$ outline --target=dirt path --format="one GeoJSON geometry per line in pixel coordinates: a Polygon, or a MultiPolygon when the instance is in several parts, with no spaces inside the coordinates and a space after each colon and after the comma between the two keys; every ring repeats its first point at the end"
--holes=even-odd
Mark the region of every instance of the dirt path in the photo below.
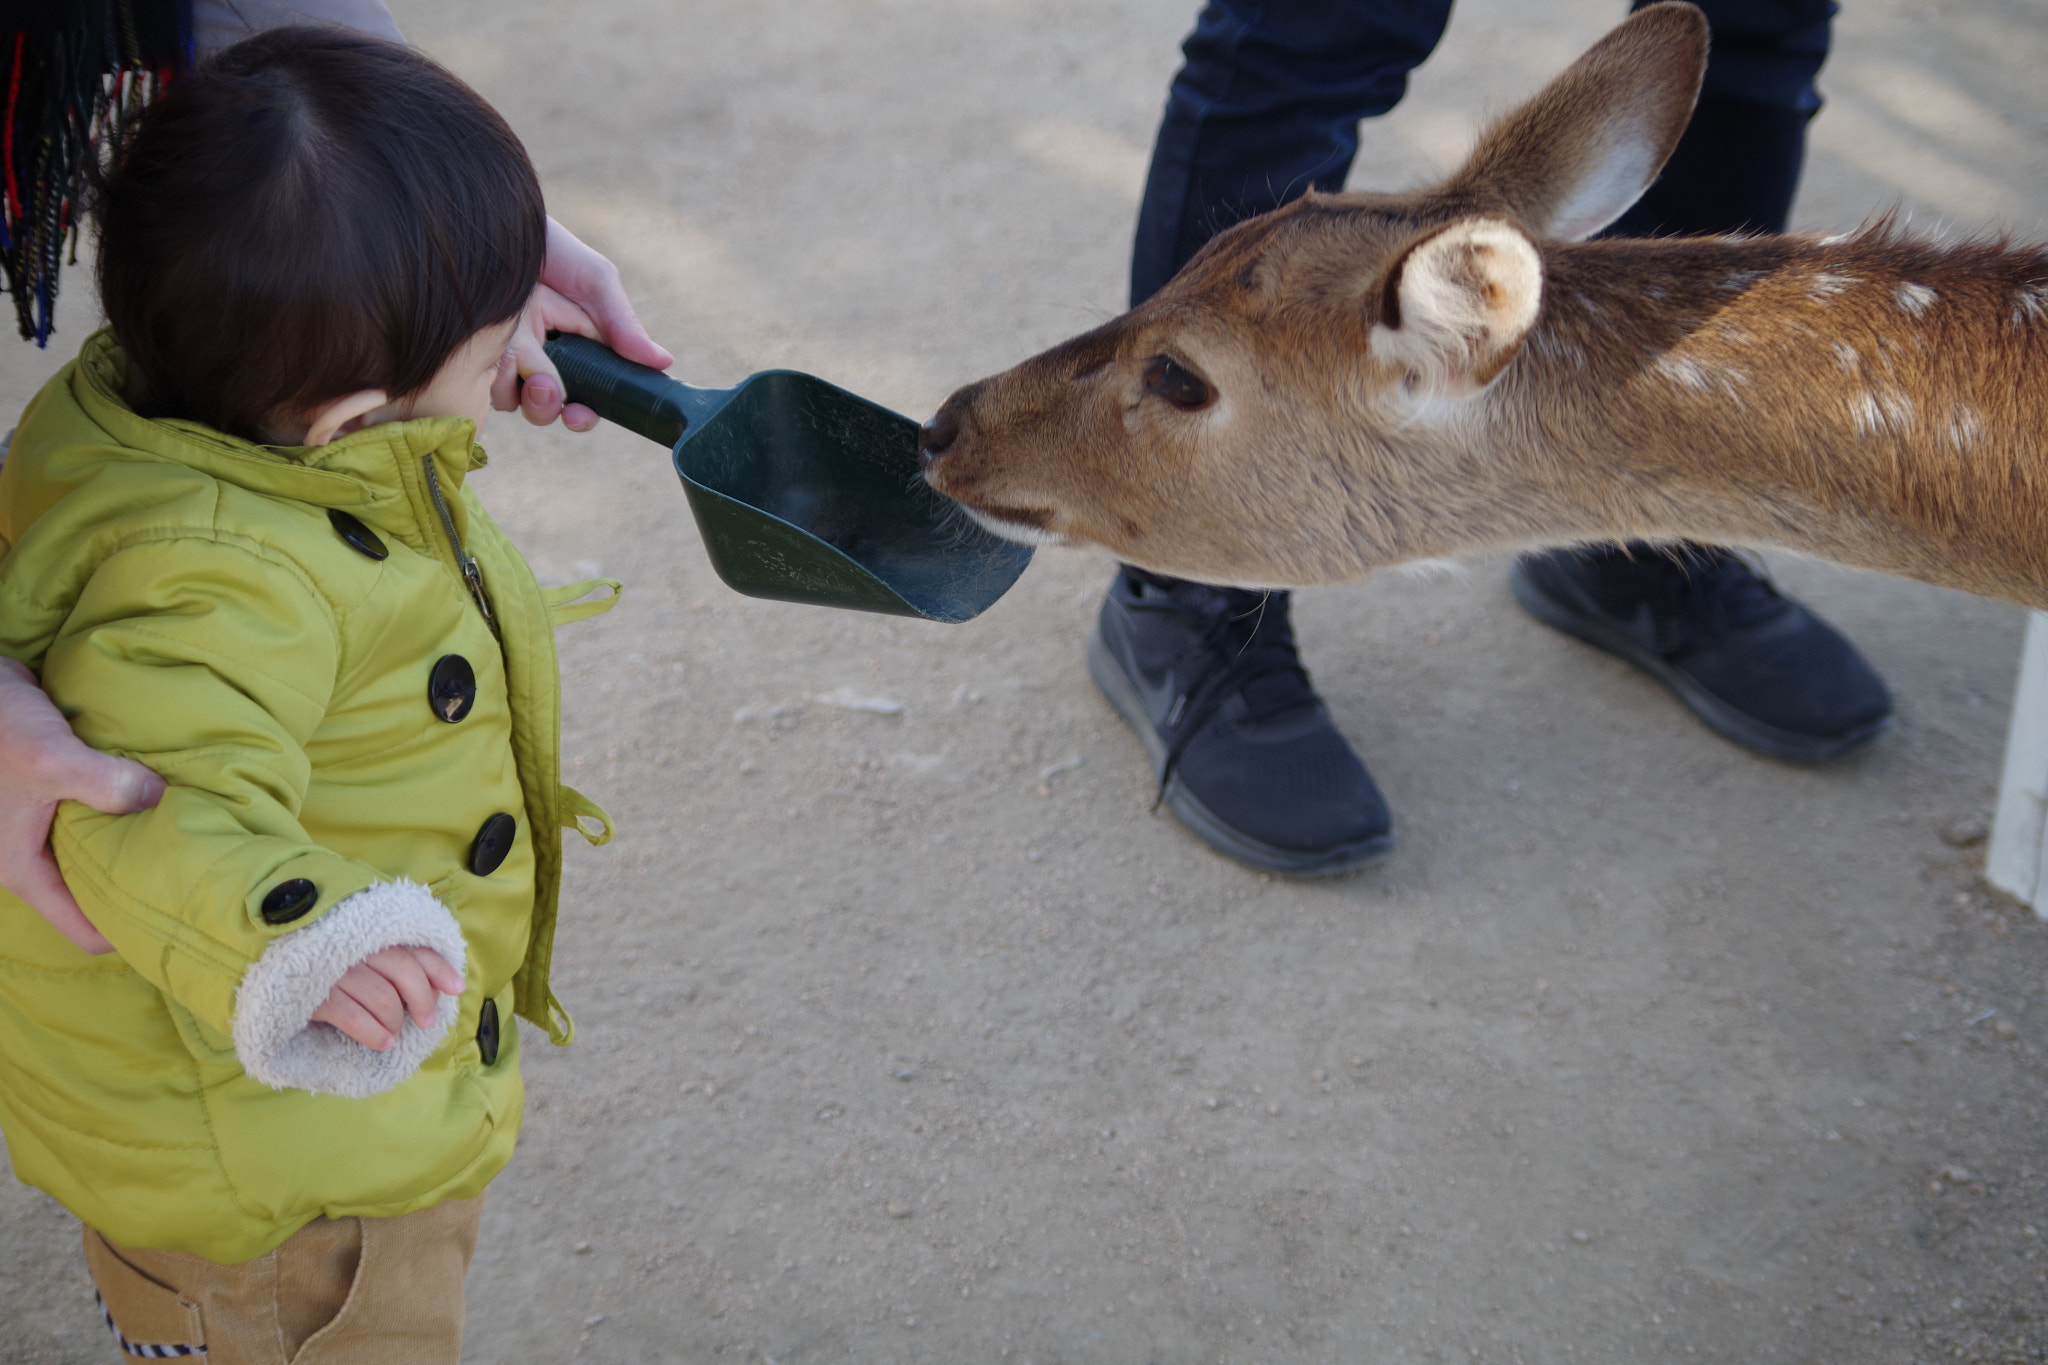
{"type": "MultiPolygon", "coordinates": [[[[473,1361],[1815,1361],[2048,1361],[2048,1154],[2040,1137],[2048,1037],[2048,930],[1978,889],[1981,854],[1941,835],[1990,808],[2022,618],[2012,607],[1775,557],[1779,577],[1849,630],[1896,686],[1899,729],[1864,759],[1814,771],[1756,761],[1698,729],[1653,685],[1518,614],[1493,563],[1424,584],[1397,577],[1302,596],[1299,625],[1318,681],[1396,805],[1400,850],[1380,871],[1324,883],[1281,882],[1224,863],[1155,814],[1139,748],[1090,688],[1079,655],[1107,564],[1052,553],[985,619],[954,629],[748,601],[715,582],[658,448],[615,430],[580,440],[499,425],[481,490],[550,582],[599,567],[633,585],[619,611],[564,633],[572,781],[619,817],[613,848],[572,852],[560,986],[582,1031],[566,1053],[525,1040],[533,1107],[520,1157],[494,1190],[471,1288],[473,1361]]],[[[1193,0],[926,3],[418,0],[394,6],[412,37],[481,86],[531,142],[557,214],[618,260],[685,378],[712,384],[789,363],[922,415],[948,391],[1117,311],[1145,150],[1193,0]]],[[[1818,130],[1801,222],[1837,228],[1901,199],[1917,218],[2048,238],[2048,16],[2033,0],[1850,0],[1818,130]]],[[[1402,110],[1370,131],[1357,182],[1405,181],[1457,155],[1476,115],[1531,90],[1619,15],[1607,0],[1472,0],[1402,110]]],[[[65,1363],[111,1360],[65,1217],[37,1193],[0,1185],[0,1358],[65,1363]]],[[[18,407],[57,360],[0,348],[0,401],[18,407]]],[[[64,339],[90,327],[76,273],[64,339]]]]}

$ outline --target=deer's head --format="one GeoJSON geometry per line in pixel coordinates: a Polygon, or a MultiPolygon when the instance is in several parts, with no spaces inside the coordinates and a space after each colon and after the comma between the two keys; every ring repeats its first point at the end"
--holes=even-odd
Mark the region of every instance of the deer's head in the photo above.
{"type": "Polygon", "coordinates": [[[925,478],[997,533],[1040,544],[1100,544],[1130,562],[1194,578],[1282,585],[1338,579],[1429,548],[1404,544],[1398,511],[1404,487],[1443,472],[1410,456],[1462,421],[1512,361],[1542,309],[1543,267],[1536,242],[1587,238],[1622,214],[1655,178],[1687,123],[1705,63],[1707,24],[1692,4],[1662,3],[1633,14],[1535,97],[1493,126],[1458,173],[1439,185],[1406,194],[1314,194],[1220,234],[1155,296],[1123,316],[952,395],[923,430],[925,478]]]}

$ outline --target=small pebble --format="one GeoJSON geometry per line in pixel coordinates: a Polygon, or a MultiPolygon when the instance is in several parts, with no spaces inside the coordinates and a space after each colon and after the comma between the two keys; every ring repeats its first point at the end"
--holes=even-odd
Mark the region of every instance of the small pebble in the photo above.
{"type": "Polygon", "coordinates": [[[906,1068],[898,1070],[895,1074],[896,1080],[907,1082],[915,1079],[916,1073],[913,1069],[906,1068]]]}
{"type": "Polygon", "coordinates": [[[1972,817],[1951,822],[1940,831],[1940,836],[1945,843],[1957,848],[1969,848],[1981,843],[1988,837],[1989,829],[1984,821],[1972,817]]]}
{"type": "Polygon", "coordinates": [[[829,693],[816,696],[811,699],[819,703],[841,709],[885,715],[899,715],[905,710],[904,703],[894,698],[863,694],[851,687],[840,687],[829,693]]]}
{"type": "Polygon", "coordinates": [[[591,1244],[585,1240],[574,1244],[571,1249],[573,1254],[583,1254],[588,1253],[591,1249],[591,1244]]]}
{"type": "Polygon", "coordinates": [[[2002,1018],[1998,1018],[1991,1023],[1991,1030],[1995,1036],[2004,1041],[2010,1041],[2018,1037],[2019,1030],[2010,1022],[2002,1018]]]}
{"type": "Polygon", "coordinates": [[[1570,1235],[1572,1241],[1579,1244],[1588,1244],[1592,1239],[1591,1234],[1581,1230],[1574,1230],[1570,1235]]]}
{"type": "Polygon", "coordinates": [[[908,1219],[913,1212],[912,1207],[905,1203],[892,1201],[885,1205],[885,1214],[892,1219],[908,1219]]]}

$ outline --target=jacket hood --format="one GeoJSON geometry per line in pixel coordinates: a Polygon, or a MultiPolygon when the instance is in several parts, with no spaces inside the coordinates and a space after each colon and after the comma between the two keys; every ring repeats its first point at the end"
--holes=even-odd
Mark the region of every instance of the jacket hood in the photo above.
{"type": "Polygon", "coordinates": [[[24,417],[24,425],[54,417],[80,436],[96,429],[102,440],[67,441],[35,468],[14,471],[20,515],[30,519],[112,463],[161,463],[178,465],[247,490],[348,513],[419,548],[439,532],[422,514],[432,507],[420,488],[422,463],[428,459],[459,525],[465,520],[458,494],[468,472],[488,462],[475,440],[475,424],[467,417],[431,417],[373,425],[318,447],[282,447],[253,443],[189,420],[143,418],[129,405],[127,360],[109,330],[88,337],[69,374],[47,387],[24,417]],[[48,403],[71,411],[37,412],[48,403]]]}

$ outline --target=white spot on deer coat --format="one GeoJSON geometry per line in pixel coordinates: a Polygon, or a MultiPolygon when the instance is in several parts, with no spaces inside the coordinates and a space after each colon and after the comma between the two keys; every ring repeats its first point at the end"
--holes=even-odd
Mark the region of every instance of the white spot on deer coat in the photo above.
{"type": "Polygon", "coordinates": [[[2012,325],[2016,330],[2030,322],[2037,322],[2048,316],[2048,284],[2036,283],[2022,288],[2016,293],[2011,318],[2012,325]]]}
{"type": "Polygon", "coordinates": [[[1985,425],[1981,414],[1968,404],[1958,403],[1953,406],[1952,416],[1944,431],[1949,441],[1958,451],[1966,451],[1982,439],[1985,433],[1985,425]]]}
{"type": "Polygon", "coordinates": [[[1547,330],[1539,330],[1531,334],[1524,346],[1541,359],[1566,363],[1579,370],[1584,370],[1586,366],[1586,354],[1577,344],[1560,340],[1555,334],[1547,330]]]}
{"type": "Polygon", "coordinates": [[[1661,375],[1687,389],[1697,392],[1715,391],[1731,398],[1737,397],[1737,387],[1749,383],[1747,374],[1735,368],[1709,365],[1691,357],[1667,354],[1654,361],[1654,369],[1661,375]]]}
{"type": "Polygon", "coordinates": [[[1894,296],[1901,308],[1910,315],[1917,317],[1939,298],[1938,292],[1928,286],[1906,281],[1894,288],[1894,296]]]}
{"type": "Polygon", "coordinates": [[[1914,419],[1916,410],[1910,398],[1895,390],[1877,390],[1858,394],[1851,401],[1852,422],[1859,435],[1903,434],[1914,419]]]}
{"type": "Polygon", "coordinates": [[[1703,368],[1696,362],[1688,358],[1666,355],[1654,362],[1659,373],[1684,387],[1697,391],[1704,391],[1709,385],[1703,368]]]}
{"type": "Polygon", "coordinates": [[[1854,347],[1842,340],[1834,340],[1831,345],[1838,365],[1844,372],[1854,373],[1860,364],[1860,355],[1854,347]]]}
{"type": "Polygon", "coordinates": [[[1809,299],[1824,302],[1830,300],[1837,294],[1862,282],[1858,277],[1831,271],[1825,271],[1814,274],[1808,281],[1807,292],[1809,299]]]}

